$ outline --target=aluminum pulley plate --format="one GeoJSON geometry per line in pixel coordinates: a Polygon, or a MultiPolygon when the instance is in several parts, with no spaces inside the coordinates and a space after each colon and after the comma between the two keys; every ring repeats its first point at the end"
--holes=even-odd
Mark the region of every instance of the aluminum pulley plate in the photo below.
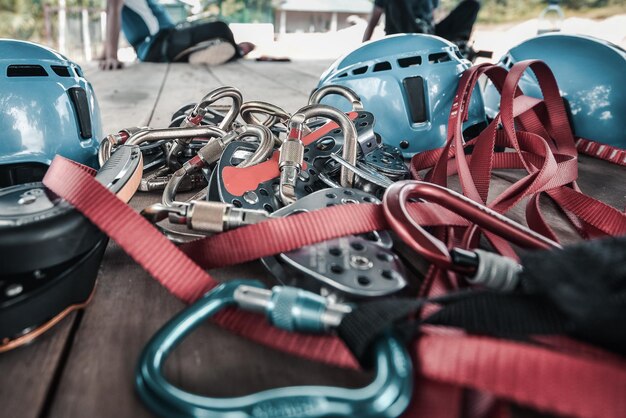
{"type": "MultiPolygon", "coordinates": [[[[390,235],[386,230],[357,236],[348,236],[304,247],[297,250],[262,259],[263,264],[283,284],[294,285],[325,294],[335,294],[340,298],[357,299],[390,295],[400,291],[407,286],[404,266],[392,249],[393,243],[390,235]]],[[[312,194],[294,203],[275,212],[272,216],[281,217],[340,204],[378,203],[381,201],[366,193],[355,189],[339,188],[329,188],[312,194]]]]}
{"type": "Polygon", "coordinates": [[[149,171],[154,168],[160,167],[164,165],[166,161],[166,154],[165,141],[157,141],[155,142],[147,142],[140,145],[144,163],[143,167],[144,171],[149,171]]]}
{"type": "MultiPolygon", "coordinates": [[[[277,198],[280,173],[278,166],[279,150],[274,151],[269,160],[249,167],[241,168],[235,167],[241,160],[235,156],[253,150],[255,146],[249,143],[235,141],[228,145],[224,151],[217,167],[215,185],[220,201],[244,208],[265,210],[271,213],[283,206],[282,202],[277,198]]],[[[338,171],[339,167],[335,164],[329,164],[331,153],[340,153],[343,146],[344,138],[341,129],[333,122],[328,122],[301,139],[305,146],[302,169],[298,177],[295,193],[298,199],[308,195],[327,186],[319,180],[320,171],[332,175],[338,171]]],[[[359,114],[370,115],[364,112],[352,112],[351,116],[353,120],[358,120],[359,114]]],[[[365,132],[371,129],[369,121],[367,126],[363,125],[357,132],[365,132]]],[[[215,199],[216,190],[210,190],[209,199],[215,199]]]]}
{"type": "Polygon", "coordinates": [[[282,206],[277,196],[279,181],[275,176],[262,173],[263,169],[270,169],[274,167],[266,162],[244,168],[236,167],[254,152],[258,145],[253,143],[241,141],[234,141],[227,145],[213,173],[207,195],[209,200],[226,202],[240,208],[259,209],[272,213],[282,206]],[[264,182],[255,183],[255,178],[270,178],[264,182]]]}
{"type": "Polygon", "coordinates": [[[355,127],[357,128],[359,147],[362,155],[366,155],[375,150],[378,144],[376,139],[376,135],[374,132],[374,116],[371,112],[360,111],[357,118],[354,121],[355,127]]]}
{"type": "Polygon", "coordinates": [[[371,152],[364,156],[363,161],[369,166],[384,175],[395,181],[405,179],[409,177],[409,171],[406,165],[401,151],[397,148],[386,144],[382,144],[371,152]]]}

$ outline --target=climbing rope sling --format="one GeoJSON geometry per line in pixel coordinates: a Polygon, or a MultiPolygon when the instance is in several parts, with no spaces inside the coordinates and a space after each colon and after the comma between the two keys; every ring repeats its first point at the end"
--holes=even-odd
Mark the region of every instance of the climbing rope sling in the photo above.
{"type": "MultiPolygon", "coordinates": [[[[446,147],[415,156],[410,165],[416,178],[428,168],[425,180],[445,186],[448,176],[458,173],[463,195],[500,213],[504,213],[527,197],[527,222],[533,230],[556,242],[556,237],[541,214],[539,196],[545,194],[562,209],[566,217],[583,238],[626,235],[626,215],[581,193],[575,183],[577,175],[576,149],[556,83],[549,69],[541,62],[527,61],[516,64],[510,71],[488,65],[475,66],[462,75],[450,117],[446,147]],[[487,75],[501,92],[501,113],[476,139],[463,143],[461,127],[469,97],[481,73],[487,75]],[[487,197],[492,169],[524,169],[528,174],[488,203],[487,197]],[[526,97],[517,88],[518,79],[529,67],[534,71],[544,94],[543,100],[526,97]],[[495,146],[511,148],[515,152],[494,152],[495,146]],[[466,156],[467,146],[474,149],[466,156]]],[[[456,273],[440,267],[435,256],[420,291],[423,300],[400,303],[404,312],[390,312],[388,308],[374,310],[376,317],[384,317],[387,324],[415,312],[414,323],[421,323],[418,336],[411,344],[416,383],[408,415],[423,411],[434,417],[460,416],[463,390],[468,389],[491,394],[498,398],[552,413],[581,417],[622,416],[626,411],[626,363],[620,357],[568,338],[518,341],[468,333],[455,327],[459,320],[446,319],[446,304],[454,303],[461,281],[456,273]],[[426,299],[435,300],[422,309],[426,299]],[[448,293],[451,300],[438,300],[448,293]]],[[[477,246],[478,229],[473,222],[431,202],[401,202],[402,212],[388,209],[401,198],[387,195],[383,205],[367,204],[337,206],[280,219],[274,219],[176,247],[145,220],[95,181],[91,170],[57,156],[43,182],[52,191],[70,202],[105,233],[112,238],[138,263],[174,295],[189,304],[219,284],[204,270],[237,264],[342,236],[392,229],[413,248],[421,248],[412,241],[414,226],[429,227],[434,236],[449,247],[453,244],[469,249],[477,246]]],[[[357,367],[356,359],[338,337],[293,334],[273,328],[258,316],[235,310],[227,310],[213,318],[219,325],[253,340],[296,355],[342,367],[357,367]]],[[[507,238],[481,229],[493,248],[504,255],[517,258],[507,238]]],[[[563,334],[562,321],[556,320],[542,332],[534,325],[521,330],[522,334],[563,334]]],[[[354,318],[339,333],[347,337],[359,317],[357,307],[354,318]]],[[[370,337],[357,338],[349,342],[356,354],[365,349],[359,344],[370,337]]],[[[459,298],[473,301],[496,296],[490,295],[459,298]]]]}

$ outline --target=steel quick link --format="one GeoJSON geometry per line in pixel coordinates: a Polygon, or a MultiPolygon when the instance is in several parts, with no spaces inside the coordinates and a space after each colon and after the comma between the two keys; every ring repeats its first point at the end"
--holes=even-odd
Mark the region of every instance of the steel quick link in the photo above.
{"type": "Polygon", "coordinates": [[[328,95],[334,94],[339,95],[347,99],[352,105],[352,111],[358,111],[363,110],[363,105],[360,98],[357,93],[347,87],[339,85],[327,85],[316,90],[312,93],[309,99],[309,105],[320,104],[321,100],[328,95]]]}
{"type": "Polygon", "coordinates": [[[190,201],[192,202],[180,204],[175,206],[167,206],[160,204],[153,204],[142,211],[142,216],[154,223],[159,222],[167,218],[173,224],[185,225],[191,230],[206,233],[219,233],[238,228],[242,226],[254,224],[261,222],[269,218],[269,214],[264,211],[238,208],[234,206],[220,202],[198,201],[190,201]]]}
{"type": "Polygon", "coordinates": [[[279,195],[280,200],[286,205],[293,203],[296,199],[295,191],[297,180],[301,170],[304,157],[304,145],[302,141],[302,130],[305,120],[305,116],[299,112],[291,118],[289,122],[289,136],[283,143],[280,148],[279,165],[280,174],[279,195]]]}

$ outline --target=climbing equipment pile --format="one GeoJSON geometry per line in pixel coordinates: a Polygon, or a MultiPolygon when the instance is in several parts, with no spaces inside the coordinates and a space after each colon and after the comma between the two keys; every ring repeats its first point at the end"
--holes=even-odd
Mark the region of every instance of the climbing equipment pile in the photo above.
{"type": "Polygon", "coordinates": [[[139,190],[162,190],[162,202],[145,208],[139,216],[79,165],[61,157],[54,160],[42,183],[67,201],[120,246],[171,293],[191,305],[162,328],[145,347],[136,371],[136,390],[148,407],[160,416],[340,416],[385,417],[429,415],[434,417],[507,416],[507,404],[519,404],[553,414],[580,417],[623,416],[626,412],[626,337],[618,320],[626,313],[624,277],[611,275],[625,260],[626,214],[582,193],[577,185],[577,151],[564,104],[551,69],[542,61],[521,61],[508,68],[484,64],[465,69],[454,86],[442,147],[414,154],[407,169],[400,144],[377,131],[377,118],[351,88],[331,84],[314,91],[307,105],[291,114],[267,102],[245,102],[237,88],[222,87],[176,112],[169,128],[131,127],[103,140],[98,157],[106,165],[125,147],[139,147],[147,164],[139,190]],[[373,382],[360,389],[306,386],[274,389],[236,398],[213,398],[187,392],[167,382],[162,370],[166,358],[186,336],[207,319],[252,340],[289,353],[336,366],[374,368],[373,382]],[[463,127],[474,107],[473,93],[481,76],[487,76],[501,97],[498,113],[472,137],[463,127]],[[205,270],[260,259],[277,282],[271,289],[256,281],[238,280],[219,284],[205,270]],[[583,239],[600,239],[564,249],[542,211],[546,198],[559,208],[564,218],[583,239]],[[489,196],[494,169],[526,173],[496,196],[489,196]],[[528,97],[519,86],[523,74],[533,72],[543,97],[528,97]],[[326,95],[341,95],[350,106],[347,113],[321,103],[326,95]],[[614,252],[596,265],[593,278],[582,254],[597,254],[614,252]],[[503,216],[523,202],[527,227],[503,216]],[[215,109],[216,101],[228,98],[233,104],[223,113],[215,109]],[[460,192],[447,188],[450,176],[458,177],[460,192]],[[181,191],[198,191],[189,200],[180,200],[181,191]],[[543,274],[549,265],[570,266],[543,274]]]}

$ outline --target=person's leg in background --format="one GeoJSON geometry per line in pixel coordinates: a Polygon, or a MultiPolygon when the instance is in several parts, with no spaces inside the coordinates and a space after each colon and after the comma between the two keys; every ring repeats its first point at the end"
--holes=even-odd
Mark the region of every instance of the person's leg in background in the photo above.
{"type": "Polygon", "coordinates": [[[232,32],[226,23],[219,21],[196,24],[192,24],[175,28],[167,38],[164,53],[168,61],[177,62],[205,63],[211,65],[221,64],[234,58],[241,58],[255,47],[249,43],[236,44],[232,32]]]}
{"type": "Polygon", "coordinates": [[[471,35],[472,30],[477,18],[480,7],[480,3],[475,0],[463,0],[457,7],[450,12],[450,14],[435,26],[435,35],[442,37],[453,42],[460,41],[468,41],[471,35]]]}

